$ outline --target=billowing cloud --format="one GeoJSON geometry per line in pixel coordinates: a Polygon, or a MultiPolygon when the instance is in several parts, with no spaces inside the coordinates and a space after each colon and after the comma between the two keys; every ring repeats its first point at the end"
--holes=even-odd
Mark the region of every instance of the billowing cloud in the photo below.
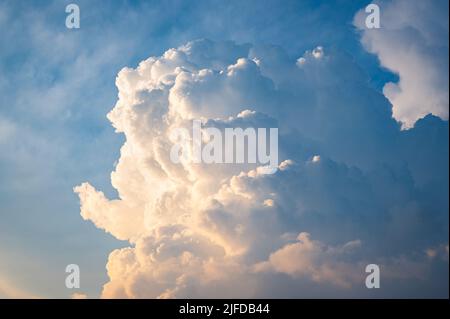
{"type": "MultiPolygon", "coordinates": [[[[429,130],[411,130],[417,134],[406,135],[392,118],[391,106],[383,96],[369,87],[366,75],[347,54],[319,46],[292,60],[281,48],[199,40],[142,61],[137,68],[122,68],[116,79],[119,99],[108,117],[114,127],[125,136],[118,163],[110,179],[119,196],[111,200],[86,182],[74,188],[81,201],[81,216],[118,238],[129,241],[130,246],[111,252],[107,266],[109,281],[104,287],[102,297],[157,298],[184,297],[256,297],[265,295],[263,287],[283,282],[284,275],[297,282],[296,288],[288,291],[291,296],[298,296],[308,286],[327,290],[329,296],[336,296],[336,291],[364,288],[364,265],[377,262],[388,279],[428,280],[430,269],[437,259],[431,258],[429,248],[448,245],[448,198],[445,192],[449,179],[442,179],[443,164],[439,161],[433,166],[410,155],[410,143],[429,145],[423,150],[431,158],[436,155],[436,148],[448,148],[448,139],[437,140],[433,146],[428,143],[429,130]],[[170,151],[175,142],[171,133],[178,128],[192,129],[193,119],[201,119],[205,127],[279,128],[279,166],[275,174],[267,174],[259,164],[216,164],[194,163],[185,157],[179,164],[170,161],[170,151]],[[400,266],[406,264],[415,266],[409,272],[400,266]]],[[[423,127],[440,126],[443,133],[449,126],[434,118],[422,119],[423,127]]],[[[442,161],[448,160],[448,151],[442,161]]]]}
{"type": "Polygon", "coordinates": [[[394,1],[376,1],[380,8],[381,20],[381,27],[377,29],[368,29],[365,25],[366,14],[363,10],[359,11],[355,17],[354,23],[362,32],[361,42],[368,51],[377,55],[382,66],[399,75],[398,83],[388,82],[383,89],[384,95],[389,99],[393,106],[393,117],[401,123],[403,128],[412,128],[417,120],[431,114],[447,120],[449,104],[448,94],[449,86],[448,78],[449,56],[448,38],[449,34],[448,19],[448,1],[420,1],[396,0],[394,1]]]}
{"type": "Polygon", "coordinates": [[[346,263],[338,260],[341,256],[351,252],[352,250],[360,247],[361,243],[359,240],[349,242],[341,246],[333,247],[328,247],[319,241],[315,241],[310,238],[310,234],[303,232],[297,236],[298,242],[286,245],[270,255],[269,261],[258,264],[255,267],[257,271],[272,271],[289,274],[294,277],[309,276],[316,282],[329,282],[337,285],[346,287],[355,282],[361,282],[362,278],[362,273],[358,266],[351,263],[346,263]]]}

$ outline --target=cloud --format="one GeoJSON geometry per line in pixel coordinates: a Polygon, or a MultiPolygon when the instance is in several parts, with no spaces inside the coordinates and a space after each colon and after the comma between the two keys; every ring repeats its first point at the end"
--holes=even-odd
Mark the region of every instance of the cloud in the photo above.
{"type": "Polygon", "coordinates": [[[367,14],[362,10],[355,15],[354,24],[362,33],[361,41],[366,50],[378,56],[381,65],[400,76],[398,83],[389,82],[384,85],[383,92],[393,105],[393,117],[401,123],[404,129],[413,127],[417,120],[431,114],[438,116],[443,119],[448,120],[448,92],[449,88],[448,75],[449,57],[448,37],[449,33],[448,24],[448,1],[418,1],[397,0],[393,1],[377,1],[381,14],[381,29],[366,29],[364,22],[367,14]]]}
{"type": "MultiPolygon", "coordinates": [[[[342,289],[354,291],[363,288],[364,265],[371,263],[380,263],[392,282],[404,278],[428,280],[430,266],[437,261],[426,257],[426,249],[448,243],[448,199],[441,173],[445,168],[440,161],[435,168],[410,156],[408,143],[427,146],[429,131],[420,129],[403,132],[392,118],[391,106],[382,95],[369,87],[366,75],[347,54],[320,46],[302,55],[303,60],[292,59],[279,47],[197,40],[143,61],[135,68],[123,68],[117,76],[118,100],[108,117],[117,132],[123,133],[126,139],[120,151],[120,158],[111,176],[112,185],[118,191],[118,198],[111,200],[87,182],[73,188],[80,198],[82,216],[119,239],[128,241],[131,246],[111,252],[107,266],[109,281],[103,288],[102,298],[238,297],[257,297],[265,294],[263,287],[276,284],[281,276],[288,276],[296,282],[328,291],[327,295],[337,296],[342,289]],[[174,141],[170,132],[177,128],[192,129],[192,119],[202,119],[205,126],[220,129],[227,127],[279,127],[279,168],[275,174],[264,174],[259,164],[197,164],[185,159],[178,164],[171,162],[169,154],[174,141]],[[395,271],[406,264],[414,265],[415,272],[395,271]],[[429,180],[420,180],[425,174],[429,180]]],[[[435,156],[438,148],[448,148],[444,138],[424,150],[428,156],[435,156]]],[[[424,126],[449,128],[446,123],[434,123],[435,118],[422,119],[424,126]]],[[[300,284],[288,294],[296,297],[306,285],[300,284]]],[[[409,287],[400,285],[401,293],[406,294],[409,287]]]]}
{"type": "Polygon", "coordinates": [[[30,293],[19,288],[18,287],[16,283],[11,283],[8,279],[1,275],[0,280],[0,298],[15,299],[19,298],[26,299],[32,299],[37,298],[37,296],[30,293]]]}
{"type": "Polygon", "coordinates": [[[362,280],[362,273],[358,266],[352,263],[339,262],[338,258],[342,255],[347,254],[361,246],[361,241],[357,240],[351,241],[341,246],[333,247],[327,246],[320,242],[312,240],[309,233],[303,232],[298,235],[296,243],[288,244],[271,254],[268,261],[255,265],[256,271],[273,271],[287,274],[296,277],[309,276],[314,282],[326,282],[345,287],[350,287],[352,283],[357,282],[362,280]]]}

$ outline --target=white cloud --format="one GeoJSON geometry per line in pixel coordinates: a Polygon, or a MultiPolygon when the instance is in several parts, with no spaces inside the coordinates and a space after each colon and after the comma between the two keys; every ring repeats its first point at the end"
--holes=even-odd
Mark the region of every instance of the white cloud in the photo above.
{"type": "Polygon", "coordinates": [[[396,120],[402,123],[404,129],[413,127],[416,121],[430,113],[447,120],[449,100],[448,63],[449,50],[448,43],[448,3],[444,1],[420,1],[396,0],[394,1],[377,1],[381,14],[381,29],[367,29],[364,23],[366,14],[363,10],[359,11],[355,17],[354,23],[362,32],[361,42],[368,51],[377,55],[382,66],[399,75],[398,83],[389,82],[383,87],[383,92],[393,105],[393,115],[396,120]]]}
{"type": "Polygon", "coordinates": [[[320,162],[320,155],[314,155],[312,158],[312,162],[315,163],[320,162]]]}
{"type": "MultiPolygon", "coordinates": [[[[417,202],[416,189],[408,171],[393,169],[388,165],[365,171],[351,165],[373,159],[371,152],[379,151],[379,160],[393,158],[392,148],[385,146],[386,140],[397,141],[398,130],[391,119],[387,103],[368,87],[365,77],[349,58],[336,52],[325,55],[322,47],[305,54],[312,62],[299,67],[294,61],[268,54],[271,49],[202,40],[191,42],[177,49],[170,49],[160,57],[152,57],[140,63],[136,69],[126,68],[120,71],[116,80],[119,98],[108,118],[116,129],[126,137],[117,166],[110,176],[120,198],[111,200],[86,182],[74,188],[81,201],[81,216],[117,238],[130,241],[130,247],[115,250],[110,254],[107,266],[109,281],[104,287],[102,296],[107,298],[124,297],[137,298],[261,296],[261,286],[269,277],[284,274],[296,280],[309,280],[312,284],[330,286],[341,289],[359,285],[365,262],[386,261],[387,266],[406,250],[407,254],[422,247],[411,246],[411,240],[423,231],[419,219],[425,212],[417,202]],[[179,165],[170,162],[171,129],[183,127],[190,130],[194,118],[201,118],[207,127],[280,127],[279,171],[267,176],[257,164],[214,165],[196,164],[183,159],[179,165]],[[397,226],[408,221],[408,232],[399,234],[397,226]],[[296,243],[286,243],[293,233],[300,234],[296,243]],[[381,101],[382,111],[372,108],[374,101],[381,101]],[[373,240],[382,230],[382,243],[373,240]],[[286,263],[287,255],[295,257],[293,263],[286,263]],[[396,239],[405,246],[390,245],[396,239]],[[357,249],[362,241],[365,251],[357,249]],[[314,235],[313,241],[305,231],[314,235]],[[409,207],[417,207],[411,214],[409,207]]],[[[431,218],[424,224],[433,226],[435,221],[431,218]]],[[[430,261],[422,257],[421,263],[430,261]]]]}
{"type": "Polygon", "coordinates": [[[353,283],[361,282],[363,277],[360,266],[353,263],[338,260],[343,255],[348,254],[361,246],[361,241],[355,240],[338,247],[327,246],[320,242],[311,239],[309,234],[304,232],[299,234],[295,243],[288,244],[271,254],[268,261],[255,265],[256,271],[274,271],[288,274],[294,277],[310,277],[313,281],[330,283],[344,287],[350,287],[353,283]]]}

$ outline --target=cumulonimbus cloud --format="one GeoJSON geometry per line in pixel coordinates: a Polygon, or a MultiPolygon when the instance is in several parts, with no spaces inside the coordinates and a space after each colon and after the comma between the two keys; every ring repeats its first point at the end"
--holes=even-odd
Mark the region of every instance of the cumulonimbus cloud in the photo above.
{"type": "MultiPolygon", "coordinates": [[[[262,288],[281,276],[339,290],[363,286],[364,264],[380,261],[388,270],[399,259],[408,261],[409,254],[419,254],[419,271],[410,274],[406,269],[402,276],[414,278],[425,277],[430,261],[424,250],[442,243],[448,230],[441,223],[446,205],[436,207],[435,214],[427,214],[428,198],[420,197],[414,181],[418,173],[398,164],[398,159],[407,160],[399,128],[391,117],[390,105],[381,95],[368,87],[364,73],[347,55],[319,47],[291,60],[278,48],[199,40],[142,61],[136,69],[125,68],[119,72],[116,81],[119,99],[108,117],[115,128],[126,137],[117,165],[111,175],[112,186],[118,191],[118,199],[111,200],[86,182],[74,188],[80,199],[82,217],[119,239],[129,241],[130,247],[115,250],[110,254],[107,266],[109,280],[102,292],[102,297],[157,298],[184,297],[255,297],[264,295],[262,288]],[[280,164],[275,175],[262,174],[259,165],[197,164],[187,161],[176,164],[170,160],[171,130],[181,127],[189,128],[192,119],[201,119],[211,127],[280,127],[280,164]],[[413,240],[437,225],[435,236],[419,243],[413,240]]],[[[290,295],[295,296],[305,287],[300,285],[290,295]]],[[[398,272],[386,270],[394,278],[398,272]]]]}

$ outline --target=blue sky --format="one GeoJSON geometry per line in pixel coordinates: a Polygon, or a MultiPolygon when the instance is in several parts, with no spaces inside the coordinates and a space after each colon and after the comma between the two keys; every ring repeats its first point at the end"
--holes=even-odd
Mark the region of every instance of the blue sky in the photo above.
{"type": "MultiPolygon", "coordinates": [[[[75,263],[81,267],[82,292],[90,297],[99,297],[108,278],[105,268],[109,254],[115,249],[131,246],[127,241],[102,231],[80,216],[80,202],[72,187],[87,181],[110,198],[117,198],[117,189],[111,186],[110,175],[120,157],[120,149],[126,139],[123,134],[116,134],[106,115],[114,106],[118,98],[116,76],[123,67],[136,68],[141,61],[197,39],[210,39],[214,44],[232,40],[234,48],[221,52],[211,51],[204,60],[216,54],[218,60],[226,60],[248,44],[254,49],[247,55],[258,54],[277,62],[261,72],[275,83],[273,97],[265,100],[260,88],[253,92],[243,81],[242,88],[253,104],[261,100],[261,110],[278,108],[277,103],[285,103],[287,108],[268,114],[287,125],[284,156],[304,161],[319,152],[323,159],[323,171],[316,173],[300,168],[293,175],[313,181],[310,187],[295,184],[295,177],[280,176],[280,184],[270,182],[271,188],[282,190],[276,185],[293,185],[304,190],[309,211],[318,211],[317,216],[300,222],[291,232],[308,231],[317,242],[328,242],[336,247],[360,236],[370,243],[371,227],[384,227],[388,237],[394,232],[394,247],[378,244],[388,251],[384,256],[372,242],[365,254],[370,257],[399,259],[447,244],[447,261],[432,263],[434,271],[425,279],[386,289],[383,296],[448,296],[448,285],[439,284],[448,271],[448,119],[430,106],[430,115],[405,132],[392,117],[389,101],[395,101],[403,108],[404,100],[382,92],[387,82],[397,83],[406,68],[389,58],[391,38],[364,37],[354,21],[356,14],[371,1],[76,1],[81,11],[81,29],[71,31],[65,27],[65,7],[70,1],[1,1],[0,9],[0,298],[17,295],[66,298],[73,293],[64,287],[65,265],[75,263]],[[284,65],[295,65],[297,59],[320,45],[332,58],[326,70],[313,65],[302,76],[282,74],[284,65]],[[348,227],[349,237],[320,233],[325,224],[335,224],[335,228],[348,227]],[[332,184],[339,186],[346,194],[325,204],[319,199],[336,191],[327,188],[332,184]],[[317,106],[316,110],[288,114],[296,101],[317,106]],[[377,214],[392,217],[394,222],[386,226],[376,219],[377,214]],[[346,216],[349,201],[353,210],[366,207],[365,213],[346,216]],[[340,101],[335,109],[321,113],[337,96],[340,101]],[[296,116],[311,116],[310,120],[300,120],[300,128],[294,131],[296,116]],[[353,218],[364,220],[361,225],[352,223],[353,218]],[[382,214],[399,210],[398,216],[382,214]],[[359,186],[370,191],[358,193],[359,186]],[[315,80],[308,79],[308,75],[320,77],[315,80]]],[[[448,96],[448,82],[433,83],[448,77],[448,17],[443,13],[448,7],[446,1],[435,0],[421,9],[430,16],[418,16],[417,30],[422,31],[427,46],[423,48],[408,40],[415,34],[399,33],[396,43],[407,43],[419,57],[416,76],[425,69],[432,87],[448,96]],[[433,59],[447,66],[438,70],[433,59]],[[429,19],[439,21],[426,29],[429,19]]],[[[260,285],[264,287],[276,281],[272,288],[284,296],[308,296],[307,292],[299,292],[286,284],[287,278],[266,276],[260,285]]],[[[312,296],[333,296],[337,290],[306,284],[312,296]]],[[[381,5],[382,18],[391,21],[394,10],[385,1],[381,5]]],[[[296,226],[297,215],[285,217],[296,226]]],[[[349,296],[358,296],[359,289],[347,291],[349,296]]],[[[406,52],[405,46],[396,48],[399,56],[406,52]]],[[[398,16],[407,19],[414,8],[398,16]]],[[[407,79],[414,83],[414,74],[406,73],[407,79]]],[[[433,90],[424,90],[424,95],[435,95],[433,90]]],[[[286,197],[286,203],[297,195],[293,193],[286,197]]],[[[199,66],[207,67],[209,61],[202,61],[199,66]]],[[[282,251],[282,244],[272,250],[282,251]]]]}

